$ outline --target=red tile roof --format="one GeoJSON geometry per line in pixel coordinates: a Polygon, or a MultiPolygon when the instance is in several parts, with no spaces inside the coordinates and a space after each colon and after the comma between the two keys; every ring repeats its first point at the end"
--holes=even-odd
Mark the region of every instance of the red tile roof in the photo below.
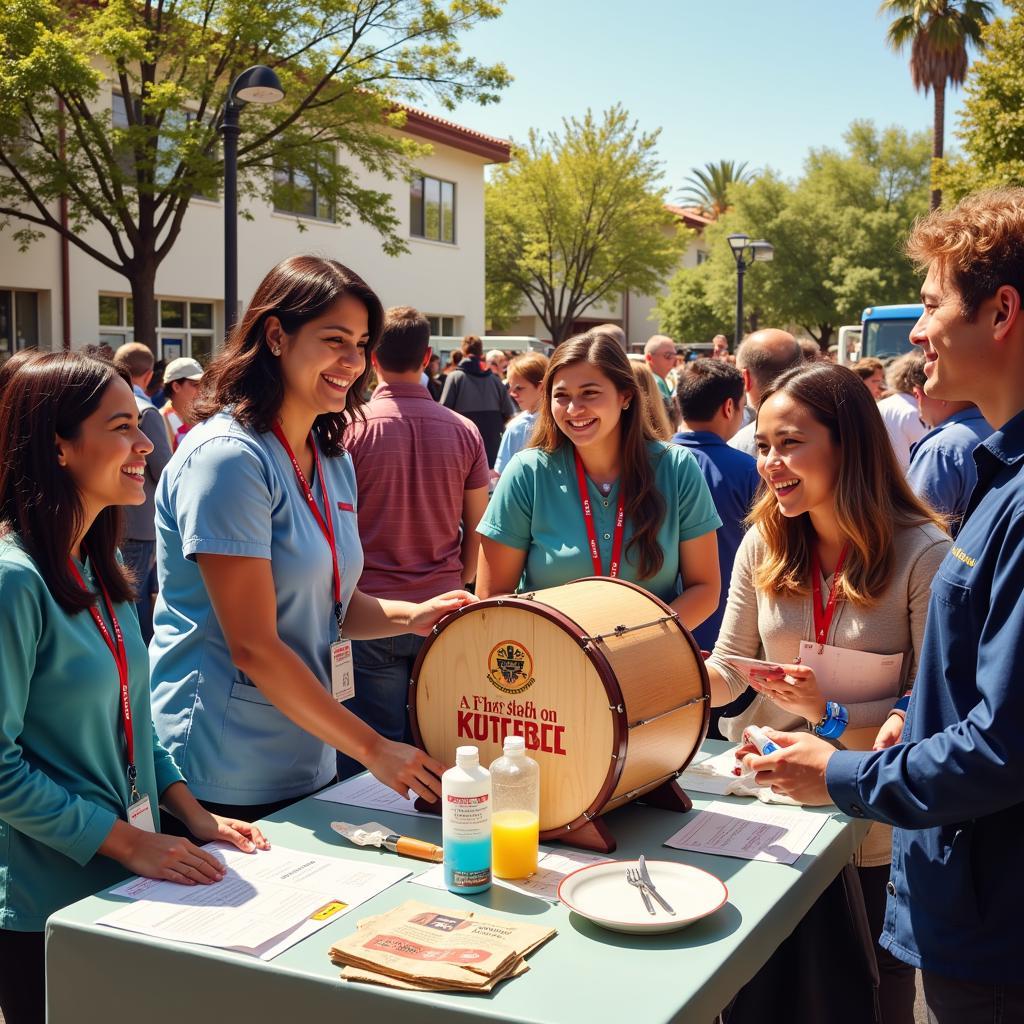
{"type": "Polygon", "coordinates": [[[511,142],[470,129],[443,118],[404,104],[397,106],[406,113],[406,123],[401,130],[419,137],[453,147],[482,157],[491,163],[508,163],[511,157],[511,142]]]}
{"type": "Polygon", "coordinates": [[[686,227],[701,230],[714,222],[715,218],[708,215],[698,207],[683,207],[672,204],[665,204],[665,208],[683,222],[686,227]]]}

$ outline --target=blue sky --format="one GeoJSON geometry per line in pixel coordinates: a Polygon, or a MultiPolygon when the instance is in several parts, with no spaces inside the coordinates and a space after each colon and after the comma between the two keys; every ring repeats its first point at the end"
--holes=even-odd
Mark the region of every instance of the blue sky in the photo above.
{"type": "MultiPolygon", "coordinates": [[[[510,0],[502,17],[463,36],[466,51],[487,62],[504,61],[516,79],[496,106],[460,105],[451,118],[464,125],[502,137],[524,140],[529,128],[559,129],[561,118],[622,103],[645,130],[662,129],[658,149],[673,193],[692,167],[723,158],[746,160],[753,167],[769,166],[788,176],[798,176],[808,148],[841,145],[843,131],[854,118],[931,131],[932,99],[912,89],[906,55],[893,54],[884,43],[886,20],[878,16],[878,0],[510,0]]],[[[963,91],[947,93],[947,150],[951,144],[963,91]]]]}

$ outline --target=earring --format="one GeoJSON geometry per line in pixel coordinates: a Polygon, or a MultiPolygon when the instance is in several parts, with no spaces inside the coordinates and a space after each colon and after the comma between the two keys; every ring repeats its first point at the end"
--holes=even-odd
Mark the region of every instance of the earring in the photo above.
{"type": "Polygon", "coordinates": [[[626,403],[623,407],[623,411],[627,411],[630,407],[630,403],[626,403]]]}
{"type": "Polygon", "coordinates": [[[280,356],[281,352],[280,347],[274,346],[271,351],[274,356],[280,356]]]}

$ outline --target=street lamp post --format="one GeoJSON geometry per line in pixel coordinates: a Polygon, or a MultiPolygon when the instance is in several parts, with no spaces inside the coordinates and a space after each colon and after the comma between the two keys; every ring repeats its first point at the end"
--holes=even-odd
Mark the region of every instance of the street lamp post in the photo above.
{"type": "Polygon", "coordinates": [[[239,114],[245,103],[271,104],[280,101],[285,94],[277,75],[268,66],[256,65],[240,73],[231,85],[219,129],[223,141],[224,161],[224,260],[225,335],[229,334],[234,325],[238,306],[237,235],[237,155],[239,131],[239,114]]]}
{"type": "Polygon", "coordinates": [[[743,293],[744,275],[749,265],[756,261],[772,261],[774,254],[774,248],[772,244],[764,240],[751,241],[748,235],[740,233],[728,235],[728,240],[737,268],[737,292],[734,340],[734,352],[741,343],[743,331],[743,293]]]}

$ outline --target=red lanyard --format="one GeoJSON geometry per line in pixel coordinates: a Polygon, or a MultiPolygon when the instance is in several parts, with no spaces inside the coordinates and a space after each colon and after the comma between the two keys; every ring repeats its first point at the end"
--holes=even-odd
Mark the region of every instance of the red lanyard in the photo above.
{"type": "Polygon", "coordinates": [[[835,570],[826,607],[822,609],[821,590],[821,570],[820,561],[816,549],[812,551],[812,562],[811,566],[812,578],[813,608],[815,635],[820,646],[825,645],[834,615],[838,595],[837,582],[849,551],[849,543],[842,548],[835,570]]]}
{"type": "MultiPolygon", "coordinates": [[[[578,485],[584,519],[587,531],[592,561],[595,575],[599,576],[603,575],[601,558],[594,523],[594,519],[586,481],[586,475],[580,455],[576,450],[575,459],[578,485]]],[[[611,578],[618,578],[620,569],[624,531],[624,502],[620,486],[620,491],[613,543],[610,569],[607,575],[611,578]]]]}
{"type": "Polygon", "coordinates": [[[320,459],[319,451],[312,433],[310,438],[325,511],[327,515],[326,521],[317,505],[309,484],[279,423],[274,423],[273,432],[290,459],[298,482],[311,512],[329,546],[332,562],[334,605],[340,633],[342,621],[341,594],[341,580],[331,510],[331,503],[320,459]]]}
{"type": "MultiPolygon", "coordinates": [[[[115,613],[105,584],[100,578],[99,583],[107,613],[113,628],[113,637],[95,604],[89,606],[89,611],[100,634],[115,660],[119,678],[121,716],[125,742],[129,781],[131,786],[131,801],[137,800],[139,795],[136,786],[137,771],[134,755],[134,741],[129,689],[129,675],[127,654],[122,631],[115,613]]],[[[68,566],[78,585],[84,590],[88,589],[77,566],[69,558],[68,566]]]]}

